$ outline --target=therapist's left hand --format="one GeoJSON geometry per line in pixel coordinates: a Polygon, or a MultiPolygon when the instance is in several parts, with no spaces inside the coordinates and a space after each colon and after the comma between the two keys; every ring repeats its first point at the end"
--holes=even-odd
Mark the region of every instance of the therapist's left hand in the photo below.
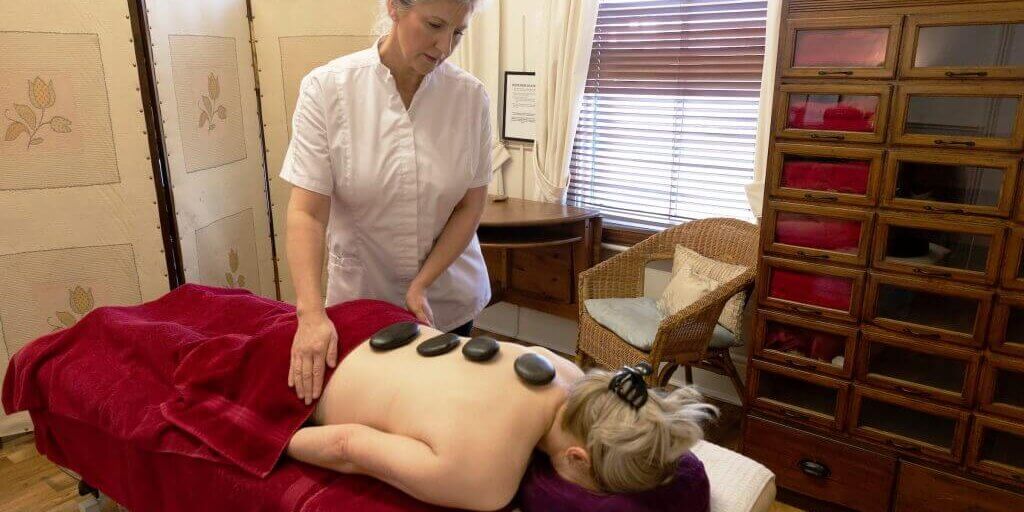
{"type": "Polygon", "coordinates": [[[413,283],[410,287],[406,295],[406,304],[408,309],[416,316],[418,320],[425,323],[430,326],[434,325],[433,315],[426,296],[426,291],[424,287],[413,283]]]}

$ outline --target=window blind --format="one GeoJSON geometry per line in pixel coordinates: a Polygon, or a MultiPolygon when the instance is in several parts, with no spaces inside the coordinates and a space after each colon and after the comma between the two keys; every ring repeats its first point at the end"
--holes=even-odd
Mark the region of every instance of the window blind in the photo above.
{"type": "Polygon", "coordinates": [[[601,0],[589,70],[570,162],[571,181],[568,193],[569,204],[600,209],[609,225],[658,230],[689,220],[712,217],[730,217],[753,220],[743,187],[752,181],[755,138],[764,47],[767,1],[727,0],[601,0]]]}

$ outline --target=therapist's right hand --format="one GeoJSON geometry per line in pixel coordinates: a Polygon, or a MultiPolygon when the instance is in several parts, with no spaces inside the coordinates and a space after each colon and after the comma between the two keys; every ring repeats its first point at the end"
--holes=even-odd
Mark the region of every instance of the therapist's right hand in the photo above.
{"type": "Polygon", "coordinates": [[[306,315],[298,315],[298,326],[291,349],[291,361],[288,379],[288,385],[295,388],[298,398],[308,405],[320,397],[324,383],[325,364],[333,368],[337,365],[338,351],[338,335],[335,327],[324,310],[306,315]]]}

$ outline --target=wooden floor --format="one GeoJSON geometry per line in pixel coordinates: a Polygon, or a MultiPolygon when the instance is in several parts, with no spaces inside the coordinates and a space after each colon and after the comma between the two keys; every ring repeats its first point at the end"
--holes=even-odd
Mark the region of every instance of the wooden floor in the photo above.
{"type": "MultiPolygon", "coordinates": [[[[33,434],[24,434],[4,439],[0,450],[0,512],[77,512],[79,500],[77,481],[36,452],[33,434]]],[[[740,408],[729,404],[714,402],[720,407],[722,414],[719,420],[708,432],[708,440],[731,449],[736,449],[739,443],[742,412],[740,408]]],[[[778,502],[773,505],[771,512],[800,512],[800,509],[778,502]]],[[[104,512],[115,511],[116,507],[104,507],[104,512]]]]}

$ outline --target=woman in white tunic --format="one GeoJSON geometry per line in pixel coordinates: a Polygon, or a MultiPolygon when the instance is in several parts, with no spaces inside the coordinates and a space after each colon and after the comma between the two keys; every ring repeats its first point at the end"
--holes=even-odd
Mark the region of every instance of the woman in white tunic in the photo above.
{"type": "Polygon", "coordinates": [[[324,253],[328,255],[327,305],[360,298],[380,299],[405,307],[439,330],[467,335],[473,320],[490,299],[489,280],[475,233],[483,211],[490,174],[489,99],[480,81],[445,61],[460,40],[478,0],[386,0],[393,28],[370,48],[337,59],[312,71],[303,80],[293,120],[292,138],[280,176],[293,185],[287,213],[287,252],[294,284],[299,325],[293,342],[289,383],[307,404],[321,396],[325,363],[333,368],[337,359],[337,332],[325,314],[320,285],[324,253]]]}

